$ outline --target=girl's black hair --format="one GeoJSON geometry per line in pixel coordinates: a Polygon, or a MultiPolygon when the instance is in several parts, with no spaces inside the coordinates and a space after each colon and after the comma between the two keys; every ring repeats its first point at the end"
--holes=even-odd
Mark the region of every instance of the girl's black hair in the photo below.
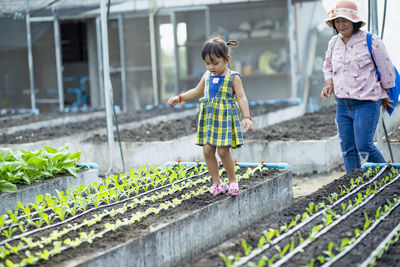
{"type": "Polygon", "coordinates": [[[202,59],[205,60],[207,54],[212,61],[214,56],[225,60],[228,60],[228,56],[230,55],[230,47],[234,47],[238,46],[238,42],[235,40],[230,40],[226,43],[220,36],[211,38],[205,42],[203,46],[201,51],[202,59]]]}
{"type": "MultiPolygon", "coordinates": [[[[358,32],[362,26],[362,22],[352,22],[353,24],[353,31],[352,33],[354,34],[358,32]]],[[[338,34],[339,33],[335,26],[334,21],[335,21],[334,19],[332,23],[335,34],[338,34]]]]}

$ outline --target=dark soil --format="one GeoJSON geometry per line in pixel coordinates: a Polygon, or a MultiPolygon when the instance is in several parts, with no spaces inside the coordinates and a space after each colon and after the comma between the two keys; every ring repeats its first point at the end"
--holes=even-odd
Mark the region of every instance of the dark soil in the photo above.
{"type": "Polygon", "coordinates": [[[314,113],[308,113],[301,117],[293,119],[276,124],[260,129],[255,130],[244,134],[245,139],[254,140],[263,140],[270,141],[279,140],[283,141],[288,140],[319,140],[328,138],[337,135],[337,127],[335,122],[336,112],[336,105],[330,105],[332,106],[322,108],[314,113]]]}
{"type": "MultiPolygon", "coordinates": [[[[17,132],[12,134],[6,134],[0,135],[0,144],[13,144],[33,142],[60,137],[67,136],[83,132],[99,129],[106,128],[106,121],[105,116],[101,118],[90,119],[86,121],[83,121],[54,126],[49,124],[48,126],[37,129],[29,129],[28,126],[26,130],[17,132]]],[[[164,114],[169,114],[175,112],[181,112],[187,109],[169,109],[157,109],[147,110],[129,114],[125,113],[119,114],[117,115],[118,123],[122,124],[139,121],[164,114]]],[[[0,121],[1,128],[3,128],[18,125],[23,125],[39,121],[44,121],[57,118],[71,116],[79,116],[78,114],[66,115],[63,112],[58,114],[32,115],[17,119],[13,119],[0,121]]]]}
{"type": "Polygon", "coordinates": [[[76,117],[85,114],[92,114],[96,112],[94,111],[89,111],[87,112],[81,113],[75,112],[77,113],[62,113],[60,112],[56,113],[34,114],[12,114],[4,115],[0,116],[0,129],[14,126],[25,125],[30,123],[49,120],[59,118],[72,117],[76,117]]]}
{"type": "MultiPolygon", "coordinates": [[[[61,137],[70,136],[77,133],[106,128],[106,122],[105,117],[98,119],[91,119],[87,121],[54,126],[50,125],[39,129],[29,129],[11,134],[6,134],[0,135],[0,144],[16,144],[33,142],[61,137]]],[[[126,140],[135,141],[139,140],[144,141],[151,141],[160,140],[160,136],[164,140],[170,140],[182,136],[189,135],[196,131],[191,128],[192,123],[197,123],[197,115],[190,118],[162,123],[159,125],[149,125],[145,127],[141,127],[136,134],[134,130],[126,131],[121,131],[121,139],[126,140]]],[[[168,114],[174,112],[181,112],[187,109],[165,108],[157,108],[153,109],[129,114],[118,114],[118,125],[132,122],[139,121],[161,115],[168,114]]],[[[33,122],[53,119],[68,115],[62,114],[46,114],[44,115],[32,115],[16,117],[11,116],[7,119],[0,120],[0,129],[17,125],[25,125],[33,122]]],[[[278,104],[267,104],[251,106],[250,109],[253,117],[295,105],[290,103],[280,103],[278,104]]],[[[95,135],[94,140],[103,141],[107,140],[106,136],[100,137],[95,135]]]]}
{"type": "MultiPolygon", "coordinates": [[[[244,133],[244,140],[264,140],[268,141],[283,140],[319,140],[331,137],[337,135],[337,128],[335,122],[336,110],[336,106],[325,107],[316,112],[307,114],[301,117],[276,124],[249,132],[244,133]]],[[[186,118],[172,121],[163,122],[157,125],[146,125],[142,127],[130,130],[124,130],[120,131],[120,135],[121,141],[130,142],[144,142],[172,140],[181,137],[195,134],[197,129],[197,116],[194,116],[186,118]]],[[[84,141],[91,142],[106,142],[108,138],[104,135],[96,135],[84,141]]]]}
{"type": "MultiPolygon", "coordinates": [[[[288,208],[276,214],[274,214],[254,225],[246,231],[201,255],[184,266],[224,266],[224,263],[219,253],[227,255],[243,254],[242,240],[246,241],[249,246],[257,247],[258,239],[263,235],[263,231],[267,230],[271,228],[276,229],[285,224],[290,222],[296,215],[305,212],[310,202],[316,203],[323,202],[324,198],[334,192],[340,192],[339,185],[350,185],[349,178],[355,178],[362,175],[366,170],[360,169],[356,169],[351,173],[339,178],[315,192],[296,202],[288,208]]],[[[376,196],[368,203],[329,232],[309,245],[303,252],[296,255],[282,266],[303,266],[309,263],[311,259],[321,255],[325,256],[323,251],[328,249],[328,243],[333,242],[337,248],[342,238],[347,237],[352,237],[356,228],[362,229],[365,221],[364,212],[370,218],[374,218],[376,209],[382,205],[387,204],[387,200],[392,200],[394,196],[398,196],[400,192],[400,184],[397,182],[376,196]]],[[[355,266],[367,258],[371,252],[398,223],[400,218],[400,207],[392,212],[390,216],[365,239],[349,253],[332,266],[355,266]]],[[[390,248],[390,253],[385,253],[377,266],[400,266],[400,257],[397,255],[400,250],[400,242],[390,248]]],[[[273,256],[277,251],[273,248],[263,254],[269,257],[273,256]]],[[[287,240],[285,244],[280,244],[281,249],[291,240],[287,240]]],[[[320,266],[319,262],[315,261],[314,266],[320,266]]],[[[380,177],[385,177],[389,171],[387,171],[380,177]]],[[[303,237],[307,236],[304,230],[303,237]]],[[[340,253],[334,250],[335,255],[340,253]]],[[[256,264],[259,258],[253,262],[256,264]]],[[[312,226],[308,226],[309,230],[312,226]]]]}
{"type": "MultiPolygon", "coordinates": [[[[362,176],[366,169],[358,169],[337,179],[313,193],[298,200],[289,207],[278,213],[273,214],[253,225],[247,230],[217,247],[210,250],[189,262],[184,266],[223,266],[223,262],[218,253],[228,255],[243,254],[242,240],[246,240],[249,245],[255,247],[263,232],[271,228],[276,229],[293,219],[296,215],[304,213],[310,202],[317,203],[325,201],[327,196],[334,192],[340,192],[340,187],[351,187],[350,179],[362,176]]],[[[101,251],[131,239],[148,234],[152,224],[167,223],[180,216],[181,212],[194,211],[216,201],[229,197],[225,195],[214,197],[208,193],[201,196],[185,201],[182,205],[159,214],[149,216],[140,222],[128,227],[124,227],[107,235],[91,244],[85,243],[77,248],[68,250],[46,262],[41,262],[39,266],[51,266],[67,262],[73,258],[101,251]]],[[[283,266],[301,266],[309,263],[310,259],[323,255],[323,251],[327,249],[329,243],[333,242],[335,247],[339,246],[341,238],[352,237],[355,228],[362,229],[365,219],[365,213],[370,218],[374,218],[376,209],[380,206],[387,204],[387,200],[392,200],[400,194],[400,182],[397,181],[376,196],[359,210],[338,225],[334,229],[315,241],[305,249],[303,253],[299,253],[290,261],[283,266]]],[[[400,208],[397,208],[359,245],[333,266],[355,266],[367,258],[371,252],[400,220],[400,208]]],[[[245,190],[276,176],[280,171],[272,168],[269,172],[258,173],[249,180],[240,181],[241,190],[245,190]]],[[[400,241],[389,249],[389,253],[385,253],[377,266],[399,266],[400,241]]],[[[118,215],[112,218],[103,219],[102,223],[110,222],[128,216],[118,215]]],[[[71,233],[62,238],[74,238],[80,233],[71,233]]],[[[387,170],[379,177],[383,178],[391,173],[387,170]]],[[[81,217],[79,221],[92,217],[94,214],[89,214],[85,217],[81,217]]],[[[172,196],[162,199],[164,201],[177,197],[176,193],[172,196]]],[[[36,236],[44,236],[50,232],[42,232],[36,236]]],[[[95,226],[90,229],[102,229],[101,226],[95,226]]],[[[313,266],[321,266],[316,261],[313,266]]],[[[9,258],[16,260],[17,255],[9,258]]],[[[243,167],[238,173],[244,172],[243,167]]],[[[185,194],[186,190],[178,193],[185,194]]],[[[81,229],[81,231],[88,231],[88,229],[81,229]]],[[[302,237],[306,237],[305,230],[302,237]]],[[[336,212],[340,213],[341,207],[336,212]]],[[[339,252],[334,250],[335,255],[339,252]]],[[[277,251],[273,250],[272,255],[277,251]]],[[[364,178],[365,182],[369,178],[364,178]]]]}
{"type": "MultiPolygon", "coordinates": [[[[74,258],[87,255],[111,248],[134,238],[138,238],[149,233],[152,225],[171,222],[182,216],[182,212],[186,214],[188,210],[195,211],[214,202],[230,197],[224,194],[214,197],[208,191],[204,194],[185,201],[180,205],[175,208],[171,208],[166,211],[164,210],[157,215],[151,215],[129,227],[121,227],[117,230],[105,235],[100,239],[96,239],[93,244],[84,243],[75,249],[70,249],[50,259],[49,261],[41,262],[36,266],[54,266],[58,264],[64,263],[74,258]]],[[[263,172],[257,172],[249,179],[244,179],[239,182],[240,187],[242,191],[253,187],[279,175],[282,171],[275,169],[271,169],[263,172]]],[[[96,224],[90,227],[90,229],[85,227],[76,232],[71,232],[63,236],[63,240],[70,237],[73,241],[79,234],[79,232],[93,230],[96,232],[104,229],[104,224],[108,222],[114,222],[119,219],[121,220],[125,217],[130,218],[129,211],[123,215],[119,214],[113,217],[107,217],[102,219],[100,224],[96,224]]],[[[165,201],[169,201],[194,189],[190,188],[181,191],[157,201],[154,203],[150,202],[145,206],[139,205],[139,209],[145,210],[151,206],[155,206],[165,201]]],[[[49,233],[55,229],[62,229],[63,225],[31,235],[34,239],[49,235],[49,233]]],[[[93,218],[93,213],[89,213],[72,222],[78,224],[84,220],[93,218]]],[[[14,255],[7,258],[16,263],[21,255],[14,255]]],[[[247,168],[241,168],[236,174],[241,174],[245,172],[247,168]]],[[[221,178],[226,178],[225,172],[221,178]]],[[[0,241],[4,238],[0,236],[0,241]]],[[[31,250],[32,253],[36,250],[31,250]]],[[[0,259],[0,264],[3,263],[0,259]]],[[[96,214],[100,213],[98,210],[96,214]]],[[[208,185],[211,185],[211,181],[208,185]]],[[[135,209],[135,212],[139,211],[135,209]]]]}

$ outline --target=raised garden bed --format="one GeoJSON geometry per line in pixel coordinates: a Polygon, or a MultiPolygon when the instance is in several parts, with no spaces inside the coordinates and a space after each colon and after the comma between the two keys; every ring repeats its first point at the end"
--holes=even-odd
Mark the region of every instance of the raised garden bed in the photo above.
{"type": "MultiPolygon", "coordinates": [[[[203,165],[184,166],[180,164],[172,167],[132,169],[129,176],[115,176],[109,177],[88,187],[80,186],[70,191],[61,193],[56,197],[48,197],[38,196],[34,205],[22,207],[18,210],[18,217],[10,213],[8,218],[0,215],[0,226],[3,234],[0,238],[0,264],[22,263],[49,266],[65,264],[72,266],[123,266],[161,266],[181,264],[203,251],[240,232],[262,217],[287,207],[292,202],[291,177],[289,170],[269,169],[261,166],[250,168],[238,168],[237,173],[242,191],[237,197],[222,195],[214,197],[207,191],[212,181],[203,165]]],[[[226,176],[221,169],[222,177],[226,176]]]]}
{"type": "MultiPolygon", "coordinates": [[[[158,165],[170,160],[179,160],[196,161],[203,158],[202,152],[201,148],[195,145],[194,138],[197,126],[197,122],[196,109],[191,109],[178,114],[163,115],[153,118],[134,123],[127,123],[119,125],[121,139],[126,166],[133,167],[140,167],[142,164],[147,165],[158,165]],[[177,140],[180,136],[182,139],[177,140]],[[165,144],[164,140],[168,140],[165,144]]],[[[39,133],[43,138],[47,137],[47,140],[40,141],[29,143],[30,137],[24,134],[20,136],[16,133],[9,135],[3,135],[0,139],[7,140],[11,138],[18,143],[12,144],[7,143],[3,145],[14,149],[21,148],[33,150],[38,149],[44,145],[49,143],[55,146],[60,146],[66,144],[73,150],[78,151],[82,151],[82,160],[88,162],[96,162],[102,174],[107,172],[109,167],[109,158],[108,147],[105,129],[80,132],[70,135],[76,129],[70,128],[62,137],[60,131],[61,127],[55,127],[48,129],[42,129],[43,133],[37,130],[30,130],[35,132],[31,139],[36,140],[35,134],[39,133]],[[103,158],[96,157],[102,152],[103,158]]],[[[280,120],[292,118],[303,114],[305,106],[288,103],[279,103],[277,104],[268,104],[251,106],[252,113],[255,118],[255,125],[261,127],[266,124],[275,123],[280,120]]],[[[114,162],[121,162],[120,158],[120,154],[117,150],[114,154],[115,159],[114,162]]],[[[85,129],[87,123],[78,123],[75,127],[85,129]]],[[[122,164],[113,167],[115,171],[123,171],[122,164]]],[[[255,160],[259,163],[263,158],[255,160]]],[[[117,141],[117,133],[115,137],[117,141]]]]}
{"type": "MultiPolygon", "coordinates": [[[[68,137],[74,141],[80,141],[96,134],[105,134],[106,123],[104,111],[89,114],[70,116],[56,114],[52,116],[48,115],[35,115],[24,117],[20,119],[13,119],[0,121],[0,126],[3,130],[0,136],[0,144],[22,144],[39,142],[40,141],[68,137]]],[[[155,108],[134,113],[126,113],[118,115],[118,121],[120,130],[127,129],[129,130],[147,124],[151,127],[163,121],[174,120],[189,116],[193,116],[197,113],[195,104],[190,108],[155,108]]],[[[297,106],[293,103],[278,103],[272,104],[255,105],[251,107],[252,114],[255,116],[278,110],[287,108],[293,106],[297,106]]]]}
{"type": "MultiPolygon", "coordinates": [[[[245,144],[242,149],[232,150],[233,157],[240,162],[286,162],[290,164],[293,173],[300,174],[316,172],[325,172],[335,168],[342,163],[341,153],[334,120],[335,116],[335,107],[331,106],[314,113],[305,115],[298,118],[257,129],[252,132],[245,133],[245,144]],[[316,133],[319,133],[319,140],[307,139],[317,137],[316,133]],[[281,137],[285,141],[279,141],[281,137]]],[[[142,164],[149,165],[156,165],[172,160],[196,161],[203,158],[202,148],[195,145],[195,135],[198,119],[194,116],[172,121],[163,122],[156,125],[145,125],[139,128],[120,131],[125,161],[127,166],[137,167],[142,164]]],[[[79,144],[72,144],[71,148],[85,151],[83,160],[97,162],[100,167],[100,173],[104,172],[109,160],[107,152],[108,146],[105,135],[97,135],[79,144]],[[100,158],[95,158],[95,150],[106,156],[100,158]]],[[[115,158],[119,160],[119,153],[115,153],[115,158]]],[[[256,124],[260,116],[254,119],[256,124]]],[[[122,170],[122,166],[115,167],[122,170]]],[[[119,147],[116,142],[115,147],[119,147]]]]}
{"type": "Polygon", "coordinates": [[[246,231],[199,256],[195,260],[188,262],[185,266],[360,266],[373,266],[376,262],[377,266],[397,266],[399,261],[398,253],[400,244],[397,240],[399,235],[400,201],[398,192],[400,188],[400,169],[383,166],[382,168],[358,169],[338,179],[280,212],[267,217],[255,224],[246,231]]]}

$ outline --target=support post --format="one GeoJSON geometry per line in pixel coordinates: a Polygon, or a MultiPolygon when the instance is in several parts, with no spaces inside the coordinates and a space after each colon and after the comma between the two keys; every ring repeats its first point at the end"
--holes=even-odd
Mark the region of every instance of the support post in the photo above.
{"type": "Polygon", "coordinates": [[[30,82],[30,86],[31,106],[32,110],[36,109],[35,91],[34,74],[33,64],[32,47],[31,34],[30,13],[30,7],[29,0],[26,0],[26,22],[27,38],[28,58],[29,74],[30,82]]]}
{"type": "Polygon", "coordinates": [[[174,81],[175,87],[175,94],[178,95],[179,93],[179,71],[180,67],[179,54],[179,50],[177,34],[177,28],[176,15],[174,11],[172,11],[170,15],[171,23],[173,27],[174,50],[174,77],[175,83],[174,81]]]}
{"type": "Polygon", "coordinates": [[[118,14],[118,23],[119,37],[120,57],[120,67],[121,75],[122,95],[122,108],[123,112],[127,112],[127,93],[126,72],[125,51],[124,38],[124,34],[123,19],[122,14],[118,14]]]}
{"type": "Polygon", "coordinates": [[[153,0],[150,0],[149,9],[149,24],[150,36],[151,58],[152,73],[153,93],[154,105],[158,105],[159,103],[159,95],[158,82],[158,78],[156,53],[156,49],[155,28],[155,10],[153,0]]]}
{"type": "Polygon", "coordinates": [[[109,62],[109,57],[108,34],[108,24],[106,11],[107,0],[100,0],[101,10],[101,32],[103,63],[103,75],[105,96],[106,112],[107,131],[109,154],[109,167],[108,172],[112,172],[111,171],[113,167],[114,153],[114,134],[113,130],[112,107],[113,103],[112,98],[112,88],[110,79],[109,62]]]}
{"type": "Polygon", "coordinates": [[[211,33],[210,18],[210,11],[209,6],[206,6],[205,11],[205,27],[206,41],[209,37],[210,38],[211,33]]]}
{"type": "Polygon", "coordinates": [[[291,92],[289,97],[293,98],[296,97],[297,93],[297,77],[295,67],[295,51],[294,26],[293,9],[292,2],[291,0],[287,0],[288,18],[288,26],[289,44],[290,66],[291,88],[291,92]]]}
{"type": "Polygon", "coordinates": [[[101,30],[100,21],[100,17],[96,17],[96,27],[97,47],[98,65],[99,77],[99,81],[100,105],[101,107],[105,107],[105,101],[104,97],[105,93],[104,89],[103,70],[102,48],[101,30]]]}
{"type": "Polygon", "coordinates": [[[64,110],[64,95],[63,82],[62,67],[62,63],[60,35],[60,27],[59,22],[57,17],[54,17],[53,23],[54,29],[55,46],[56,62],[57,79],[58,89],[59,110],[61,112],[65,111],[64,110]]]}

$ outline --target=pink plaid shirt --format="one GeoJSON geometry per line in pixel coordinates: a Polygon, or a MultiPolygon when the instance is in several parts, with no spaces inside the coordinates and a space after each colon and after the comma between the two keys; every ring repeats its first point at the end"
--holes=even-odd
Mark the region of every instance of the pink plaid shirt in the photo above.
{"type": "Polygon", "coordinates": [[[323,66],[325,80],[332,78],[334,83],[334,94],[340,98],[347,98],[361,100],[370,100],[375,101],[388,97],[383,88],[392,88],[395,84],[395,75],[394,68],[383,43],[377,35],[373,34],[372,39],[372,49],[375,61],[381,74],[381,81],[378,81],[374,65],[369,52],[367,44],[365,31],[360,31],[352,36],[346,45],[341,38],[335,36],[330,39],[323,66]]]}

